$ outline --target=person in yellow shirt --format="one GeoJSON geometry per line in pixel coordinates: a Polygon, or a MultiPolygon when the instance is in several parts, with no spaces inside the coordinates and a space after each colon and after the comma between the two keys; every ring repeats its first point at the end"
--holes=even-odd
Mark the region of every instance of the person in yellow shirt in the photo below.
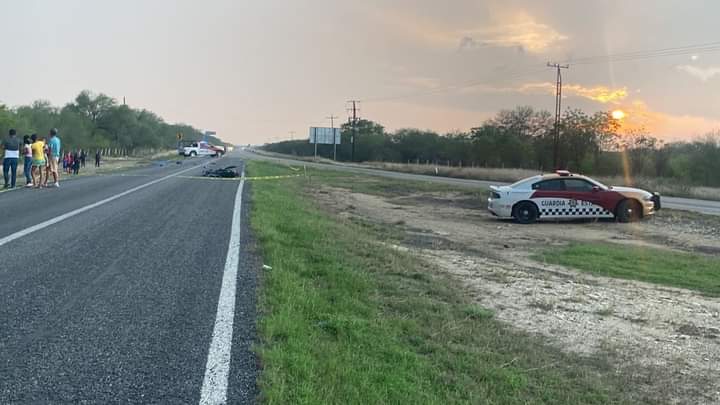
{"type": "Polygon", "coordinates": [[[32,145],[31,143],[32,157],[32,177],[35,188],[39,188],[43,183],[43,170],[46,164],[45,153],[45,144],[42,139],[38,139],[37,134],[33,134],[31,137],[32,145]]]}

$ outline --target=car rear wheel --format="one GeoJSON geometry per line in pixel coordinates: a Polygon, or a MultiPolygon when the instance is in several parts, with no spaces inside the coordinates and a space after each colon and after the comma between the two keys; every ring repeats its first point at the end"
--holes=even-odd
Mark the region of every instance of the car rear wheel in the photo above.
{"type": "Polygon", "coordinates": [[[536,205],[530,202],[522,202],[517,205],[515,209],[515,213],[514,217],[517,222],[523,224],[531,224],[537,221],[539,213],[536,205]]]}
{"type": "Polygon", "coordinates": [[[625,223],[634,222],[640,220],[642,216],[642,209],[640,205],[637,201],[633,200],[622,200],[618,205],[616,212],[616,217],[619,222],[625,223]]]}

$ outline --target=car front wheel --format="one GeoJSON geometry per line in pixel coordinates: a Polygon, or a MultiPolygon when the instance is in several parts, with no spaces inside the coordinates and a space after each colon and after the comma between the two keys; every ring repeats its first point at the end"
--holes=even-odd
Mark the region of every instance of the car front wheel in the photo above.
{"type": "Polygon", "coordinates": [[[525,224],[531,224],[536,222],[538,218],[539,213],[537,208],[534,203],[528,202],[521,202],[516,206],[515,211],[515,219],[518,223],[525,224]]]}
{"type": "Polygon", "coordinates": [[[616,217],[619,222],[625,223],[634,222],[640,220],[642,216],[642,209],[640,205],[637,201],[631,200],[622,200],[618,206],[617,210],[616,217]]]}

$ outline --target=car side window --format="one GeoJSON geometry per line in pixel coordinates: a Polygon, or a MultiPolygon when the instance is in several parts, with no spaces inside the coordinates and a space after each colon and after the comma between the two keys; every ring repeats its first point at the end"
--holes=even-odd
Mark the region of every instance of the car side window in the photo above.
{"type": "Polygon", "coordinates": [[[548,180],[539,182],[532,185],[533,190],[552,191],[565,191],[565,185],[562,180],[557,179],[555,180],[548,180]]]}
{"type": "Polygon", "coordinates": [[[593,185],[585,180],[579,179],[564,179],[566,191],[575,192],[589,192],[593,190],[593,185]]]}

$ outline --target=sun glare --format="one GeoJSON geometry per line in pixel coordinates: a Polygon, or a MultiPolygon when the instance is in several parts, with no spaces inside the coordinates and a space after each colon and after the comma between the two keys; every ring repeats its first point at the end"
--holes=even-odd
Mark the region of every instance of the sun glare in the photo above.
{"type": "Polygon", "coordinates": [[[613,110],[611,114],[613,119],[618,120],[622,120],[626,115],[624,111],[620,110],[613,110]]]}

